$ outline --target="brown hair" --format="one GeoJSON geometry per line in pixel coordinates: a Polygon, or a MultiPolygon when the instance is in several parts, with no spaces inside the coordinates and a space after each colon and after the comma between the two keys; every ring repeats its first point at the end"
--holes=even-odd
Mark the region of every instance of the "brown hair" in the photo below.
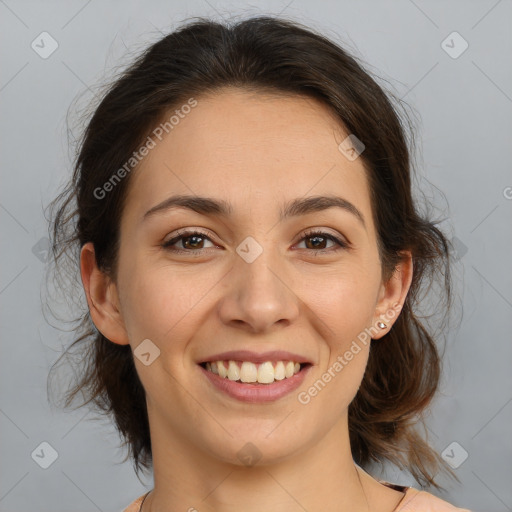
{"type": "MultiPolygon", "coordinates": [[[[98,267],[115,277],[120,221],[131,175],[119,181],[105,197],[98,198],[95,191],[109,180],[140,146],[164,114],[185,101],[227,86],[312,97],[328,106],[348,132],[357,136],[366,146],[361,156],[367,170],[383,274],[390,276],[405,249],[412,251],[414,267],[412,285],[400,315],[388,334],[372,344],[367,368],[357,395],[349,407],[349,433],[354,460],[363,467],[373,461],[389,461],[409,470],[420,484],[440,487],[434,478],[440,468],[455,476],[415,428],[437,390],[440,377],[440,356],[432,335],[418,312],[423,284],[439,277],[445,302],[436,297],[440,307],[446,311],[450,301],[449,249],[447,240],[435,223],[421,216],[412,198],[410,143],[413,147],[414,135],[408,116],[399,116],[391,101],[404,106],[393,94],[385,92],[356,59],[337,44],[295,22],[275,17],[261,16],[230,24],[222,24],[205,19],[193,20],[151,45],[109,87],[83,133],[71,180],[51,205],[51,235],[53,260],[58,276],[64,257],[76,278],[80,248],[87,242],[94,243],[98,267]]],[[[82,405],[92,404],[112,418],[133,460],[136,472],[152,465],[151,445],[144,390],[136,371],[130,346],[112,343],[96,330],[86,307],[78,319],[74,331],[78,336],[63,355],[71,356],[71,349],[77,349],[75,368],[77,381],[65,393],[65,407],[69,407],[79,392],[84,398],[82,405]]]]}

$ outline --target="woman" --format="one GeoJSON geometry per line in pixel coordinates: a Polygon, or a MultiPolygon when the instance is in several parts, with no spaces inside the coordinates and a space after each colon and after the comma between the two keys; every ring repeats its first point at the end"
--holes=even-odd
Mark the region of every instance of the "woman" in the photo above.
{"type": "Polygon", "coordinates": [[[386,94],[360,65],[339,46],[306,28],[279,18],[257,17],[228,26],[205,20],[191,22],[152,45],[111,87],[96,110],[84,134],[71,183],[56,201],[52,243],[56,261],[78,248],[82,281],[88,305],[75,345],[86,351],[78,384],[68,392],[68,404],[80,392],[112,417],[129,448],[136,470],[153,468],[155,488],[125,508],[128,512],[199,511],[395,511],[460,510],[429,493],[376,480],[361,468],[373,461],[390,461],[409,470],[421,486],[439,487],[434,477],[447,466],[414,428],[438,388],[440,361],[435,342],[416,314],[421,283],[440,276],[449,302],[448,243],[434,223],[419,216],[411,194],[409,149],[403,123],[386,94]]]}

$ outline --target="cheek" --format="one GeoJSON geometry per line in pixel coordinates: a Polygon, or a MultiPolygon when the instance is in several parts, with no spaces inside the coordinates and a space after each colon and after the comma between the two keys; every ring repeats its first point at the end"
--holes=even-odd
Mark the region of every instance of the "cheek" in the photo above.
{"type": "Polygon", "coordinates": [[[357,336],[361,331],[370,326],[375,308],[379,281],[378,273],[369,268],[360,268],[346,266],[340,271],[315,276],[315,278],[307,279],[298,295],[304,302],[322,322],[325,326],[323,331],[331,346],[338,346],[341,351],[346,343],[357,336]]]}
{"type": "Polygon", "coordinates": [[[329,415],[333,421],[349,404],[355,396],[363,378],[368,359],[370,344],[370,338],[365,331],[372,323],[380,275],[380,268],[372,265],[361,267],[347,265],[342,271],[338,270],[330,276],[324,276],[320,279],[308,280],[308,286],[303,288],[304,302],[313,309],[314,316],[320,320],[318,323],[325,340],[323,355],[316,381],[313,387],[306,390],[305,400],[322,395],[316,402],[316,406],[322,408],[328,404],[331,409],[329,415]]]}
{"type": "Polygon", "coordinates": [[[177,273],[164,268],[146,268],[141,264],[128,267],[120,277],[124,277],[123,295],[121,299],[123,310],[123,316],[130,341],[135,344],[146,338],[150,339],[162,349],[170,345],[167,340],[178,338],[177,333],[183,333],[193,316],[194,307],[200,302],[204,290],[196,286],[193,278],[187,279],[177,273]]]}

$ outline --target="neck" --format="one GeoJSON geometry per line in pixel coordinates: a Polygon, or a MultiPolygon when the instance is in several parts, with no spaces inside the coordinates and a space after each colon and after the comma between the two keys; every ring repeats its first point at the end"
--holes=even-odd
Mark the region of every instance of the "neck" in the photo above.
{"type": "Polygon", "coordinates": [[[334,510],[338,511],[369,510],[365,489],[351,456],[347,422],[345,417],[321,439],[311,443],[309,447],[297,454],[271,464],[247,466],[225,462],[209,455],[190,443],[190,439],[182,438],[164,428],[152,427],[151,434],[153,451],[154,489],[147,497],[143,505],[143,512],[165,512],[181,510],[207,512],[259,512],[266,509],[275,512],[334,510]]]}

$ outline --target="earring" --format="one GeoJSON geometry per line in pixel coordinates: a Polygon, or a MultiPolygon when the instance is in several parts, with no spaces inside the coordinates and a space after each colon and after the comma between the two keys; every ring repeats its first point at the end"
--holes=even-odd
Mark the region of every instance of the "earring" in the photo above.
{"type": "Polygon", "coordinates": [[[377,323],[377,325],[380,329],[384,329],[388,326],[386,324],[380,321],[380,322],[377,323]]]}

